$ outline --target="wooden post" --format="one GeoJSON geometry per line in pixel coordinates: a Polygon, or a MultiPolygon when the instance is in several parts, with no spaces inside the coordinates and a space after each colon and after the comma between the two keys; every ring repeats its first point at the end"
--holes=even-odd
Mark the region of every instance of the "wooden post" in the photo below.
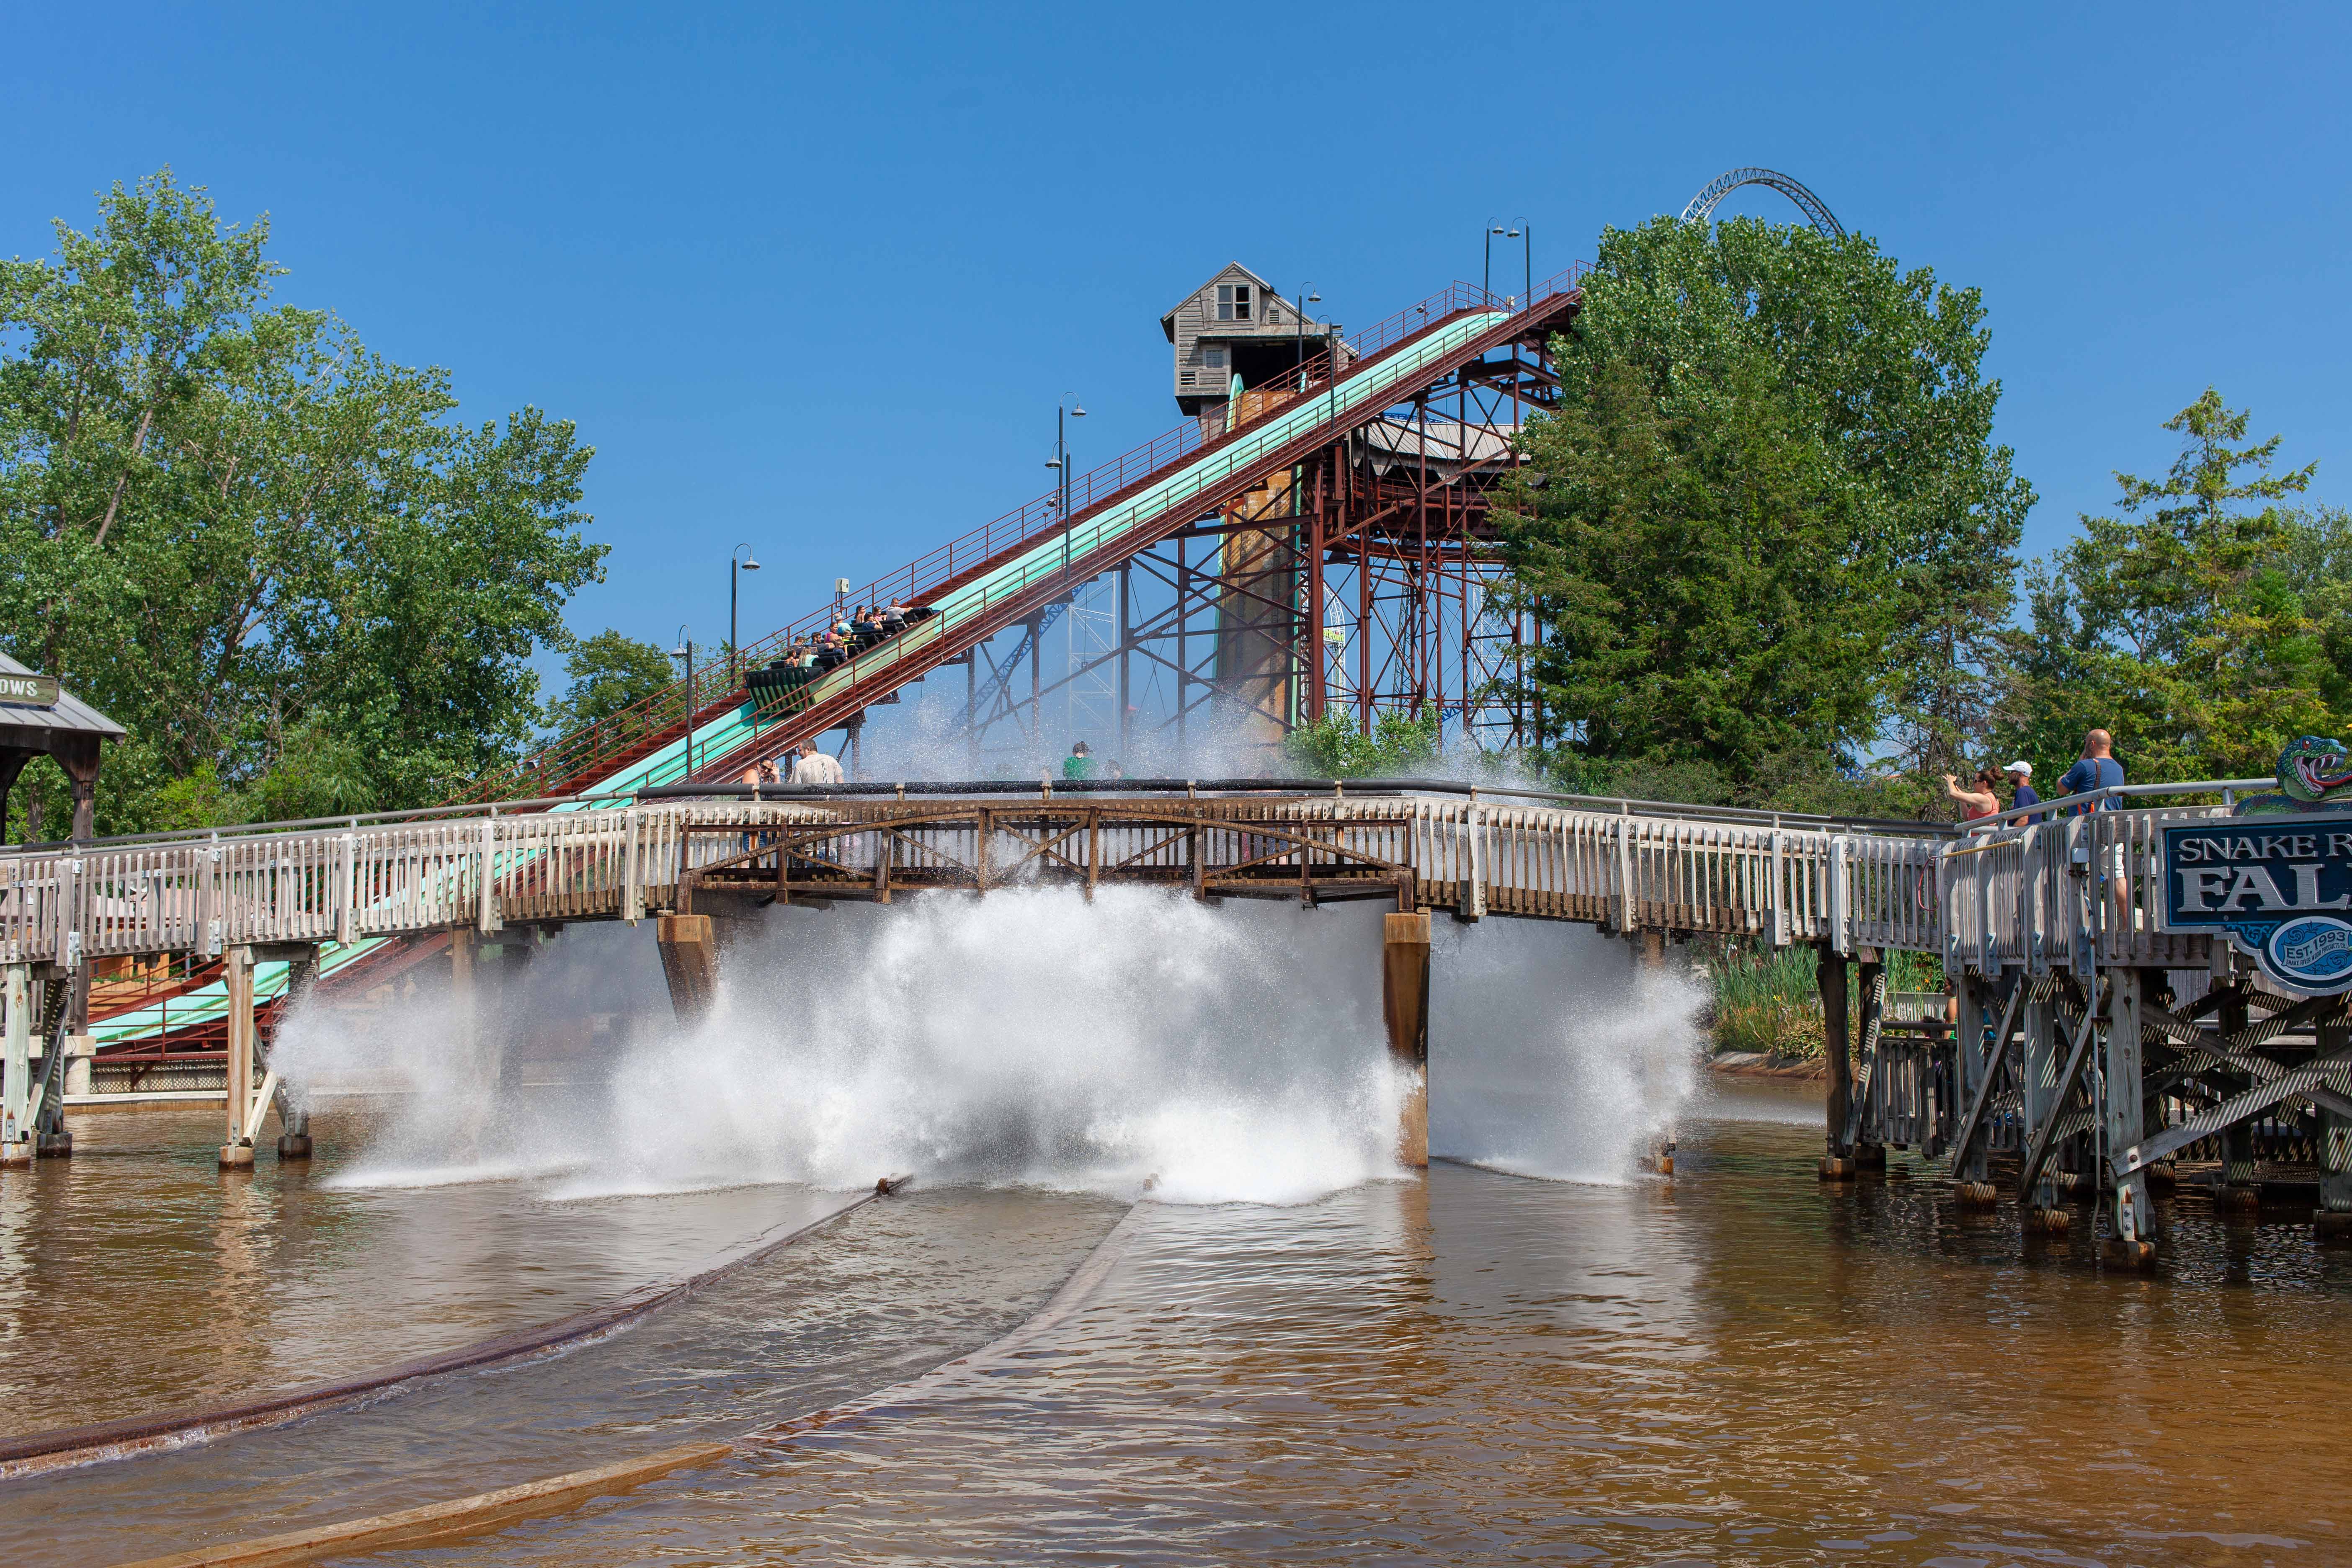
{"type": "MultiPolygon", "coordinates": [[[[2105,1125],[2108,1158],[2112,1162],[2140,1141],[2145,1132],[2140,1033],[2141,975],[2137,969],[2119,967],[2109,970],[2110,986],[2105,1014],[2097,1026],[2102,1034],[2104,1105],[2100,1108],[2105,1125]]],[[[2154,1218],[2145,1173],[2119,1173],[2111,1167],[2105,1176],[2113,1190],[2113,1227],[2102,1248],[2106,1261],[2132,1268],[2151,1265],[2156,1251],[2154,1218]]]]}
{"type": "MultiPolygon", "coordinates": [[[[2254,1180],[2252,1130],[2252,1121],[2241,1121],[2221,1131],[2223,1166],[2212,1196],[2218,1208],[2252,1210],[2259,1208],[2260,1190],[2254,1180]]],[[[2234,1037],[2247,1026],[2250,1015],[2244,984],[2234,981],[2219,989],[2222,996],[2217,1011],[2217,1026],[2225,1039],[2234,1037]]],[[[2252,1086],[2247,1079],[2238,1079],[2231,1092],[2252,1086]]]]}
{"type": "Polygon", "coordinates": [[[1850,1082],[1847,1126],[1852,1132],[1851,1152],[1858,1171],[1884,1173],[1886,1168],[1885,1144],[1873,1134],[1879,1130],[1864,1123],[1877,1066],[1888,987],[1885,965],[1877,949],[1864,948],[1857,980],[1862,1010],[1858,1037],[1857,1076],[1850,1082]]]}
{"type": "Polygon", "coordinates": [[[1427,912],[1385,914],[1382,972],[1384,1017],[1391,1057],[1412,1077],[1400,1117],[1398,1159],[1407,1168],[1421,1169],[1428,1165],[1427,1108],[1427,1046],[1432,916],[1427,912]]]}
{"type": "Polygon", "coordinates": [[[0,1165],[30,1165],[36,1154],[29,1112],[31,1072],[30,1043],[35,991],[29,964],[10,963],[0,977],[5,994],[0,994],[0,1007],[4,1007],[5,1057],[0,1059],[5,1080],[0,1087],[0,1165]]]}
{"type": "Polygon", "coordinates": [[[225,1094],[226,1140],[219,1151],[218,1163],[221,1169],[250,1169],[254,1160],[253,1146],[245,1134],[253,1090],[252,1078],[256,1048],[253,949],[240,944],[227,950],[224,966],[226,1009],[227,1045],[225,1094]]]}
{"type": "Polygon", "coordinates": [[[1824,1018],[1824,1052],[1828,1083],[1825,1109],[1826,1152],[1818,1172],[1824,1181],[1852,1178],[1856,1168],[1844,1137],[1851,1100],[1851,1060],[1849,1052],[1847,957],[1825,944],[1821,951],[1817,969],[1817,984],[1824,1018]]]}
{"type": "Polygon", "coordinates": [[[695,1023],[707,1014],[715,995],[718,963],[711,917],[705,915],[663,915],[657,918],[657,943],[676,1016],[682,1023],[695,1023]]]}
{"type": "MultiPolygon", "coordinates": [[[[275,1148],[280,1162],[310,1159],[313,1150],[307,1106],[299,1103],[281,1079],[275,1091],[282,1131],[275,1148]]],[[[318,949],[313,945],[302,951],[290,963],[285,1002],[280,1017],[289,1016],[294,1006],[307,996],[318,974],[318,949]]]]}
{"type": "MultiPolygon", "coordinates": [[[[2320,1241],[2352,1241],[2352,1120],[2321,1107],[2318,1146],[2319,1205],[2314,1215],[2315,1234],[2320,1241]]],[[[2339,1053],[2352,1046],[2352,1024],[2341,1014],[2320,1025],[2317,1030],[2317,1056],[2324,1058],[2339,1053]]],[[[2352,1095],[2352,1070],[2330,1073],[2327,1085],[2340,1095],[2352,1095]]]]}

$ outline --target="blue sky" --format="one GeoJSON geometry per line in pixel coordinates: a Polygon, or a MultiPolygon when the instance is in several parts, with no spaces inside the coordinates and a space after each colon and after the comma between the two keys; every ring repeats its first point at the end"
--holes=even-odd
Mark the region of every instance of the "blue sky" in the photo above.
{"type": "MultiPolygon", "coordinates": [[[[2000,432],[2041,494],[2027,545],[2039,552],[2113,497],[2110,469],[2160,470],[2173,448],[2158,425],[2211,383],[2319,471],[2322,498],[2352,498],[2345,250],[2352,237],[2344,97],[2352,12],[2341,7],[449,7],[18,8],[0,68],[9,121],[0,252],[46,254],[52,216],[88,225],[96,190],[169,163],[236,217],[270,213],[286,300],[334,309],[393,358],[447,365],[473,417],[531,402],[576,422],[599,452],[589,485],[612,575],[574,605],[576,628],[723,634],[729,548],[749,540],[769,569],[745,581],[746,637],[806,609],[836,574],[863,580],[1045,489],[1055,399],[1083,396],[1082,464],[1176,424],[1159,313],[1225,259],[1241,259],[1286,289],[1311,278],[1341,322],[1370,322],[1461,276],[1475,279],[1486,219],[1527,217],[1539,275],[1591,254],[1599,228],[1674,210],[1722,169],[1751,163],[1790,171],[1903,261],[1984,291],[2004,395],[2000,432]]],[[[1721,210],[1791,216],[1778,195],[1748,190],[1721,210]]]]}

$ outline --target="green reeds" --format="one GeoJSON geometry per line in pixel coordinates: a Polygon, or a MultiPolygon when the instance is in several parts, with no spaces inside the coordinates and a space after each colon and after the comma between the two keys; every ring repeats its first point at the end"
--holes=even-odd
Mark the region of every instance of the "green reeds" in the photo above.
{"type": "MultiPolygon", "coordinates": [[[[1817,984],[1818,953],[1809,945],[1774,949],[1728,942],[1701,951],[1715,996],[1704,1019],[1715,1051],[1759,1051],[1794,1058],[1817,1058],[1825,1049],[1825,1029],[1817,984]]],[[[1941,968],[1935,955],[1897,952],[1885,954],[1890,992],[1935,992],[1943,986],[1941,968]]],[[[1859,963],[1849,964],[1849,1018],[1860,1018],[1859,963]]]]}
{"type": "Polygon", "coordinates": [[[1816,984],[1816,954],[1809,946],[1751,951],[1729,946],[1707,957],[1706,966],[1715,994],[1706,1019],[1715,1050],[1763,1052],[1790,1058],[1816,1058],[1824,1051],[1824,1027],[1816,984]]]}

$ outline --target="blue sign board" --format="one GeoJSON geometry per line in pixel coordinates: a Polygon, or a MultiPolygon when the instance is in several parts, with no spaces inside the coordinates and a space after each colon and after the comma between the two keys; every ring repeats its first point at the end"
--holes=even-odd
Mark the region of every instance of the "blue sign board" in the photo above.
{"type": "Polygon", "coordinates": [[[2172,932],[2230,936],[2279,985],[2300,995],[2336,994],[2352,988],[2352,815],[2315,814],[2214,819],[2164,826],[2162,928],[2172,932]]]}

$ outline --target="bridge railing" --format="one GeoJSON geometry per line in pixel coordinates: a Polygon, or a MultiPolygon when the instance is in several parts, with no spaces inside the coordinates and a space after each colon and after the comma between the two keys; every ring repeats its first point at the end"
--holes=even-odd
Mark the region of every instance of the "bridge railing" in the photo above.
{"type": "MultiPolygon", "coordinates": [[[[1410,868],[1418,901],[1470,917],[1513,915],[1794,943],[1940,952],[1948,972],[2087,970],[2095,964],[2183,967],[2206,963],[2209,939],[2158,931],[2162,827],[2226,812],[2227,806],[2168,804],[2000,824],[1962,835],[1811,822],[1793,826],[1757,814],[1573,801],[1548,804],[1407,793],[1304,795],[1272,785],[1223,798],[1266,821],[1325,822],[1360,855],[1410,868]]],[[[871,799],[654,799],[593,811],[487,811],[0,852],[0,962],[73,964],[112,956],[217,952],[232,945],[361,941],[474,923],[625,918],[675,906],[681,877],[749,847],[763,829],[836,822],[852,858],[912,853],[906,836],[858,825],[907,805],[871,799]]],[[[993,784],[989,800],[1002,809],[1023,787],[993,784]]],[[[1208,814],[1211,801],[1167,802],[1168,811],[1208,814]]],[[[2226,784],[2169,786],[2174,794],[2219,793],[2226,784]]],[[[1063,795],[1063,810],[1097,796],[1063,795]]]]}

